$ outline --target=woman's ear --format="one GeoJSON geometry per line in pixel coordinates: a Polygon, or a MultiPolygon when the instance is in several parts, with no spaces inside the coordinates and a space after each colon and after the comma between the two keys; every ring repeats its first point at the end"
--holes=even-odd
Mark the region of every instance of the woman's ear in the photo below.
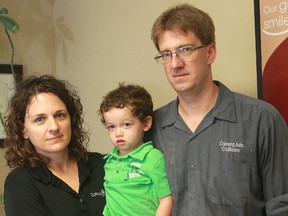
{"type": "Polygon", "coordinates": [[[22,131],[22,134],[24,139],[28,139],[28,135],[26,134],[25,129],[22,131]]]}
{"type": "Polygon", "coordinates": [[[145,133],[147,131],[151,128],[152,124],[152,116],[147,116],[145,119],[144,123],[143,124],[143,129],[145,133]]]}

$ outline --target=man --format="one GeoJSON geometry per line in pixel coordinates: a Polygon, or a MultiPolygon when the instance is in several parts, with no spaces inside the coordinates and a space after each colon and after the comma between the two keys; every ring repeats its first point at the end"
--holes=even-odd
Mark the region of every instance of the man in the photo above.
{"type": "Polygon", "coordinates": [[[284,120],[276,109],[267,103],[231,91],[221,83],[213,80],[211,66],[216,57],[215,30],[213,22],[208,14],[188,4],[183,4],[167,10],[155,21],[152,30],[152,39],[159,53],[154,59],[163,64],[167,79],[177,94],[177,99],[162,107],[154,112],[152,129],[146,134],[146,140],[152,140],[156,147],[164,152],[166,159],[167,172],[174,201],[173,216],[208,216],[213,215],[228,216],[288,215],[288,131],[284,120]]]}

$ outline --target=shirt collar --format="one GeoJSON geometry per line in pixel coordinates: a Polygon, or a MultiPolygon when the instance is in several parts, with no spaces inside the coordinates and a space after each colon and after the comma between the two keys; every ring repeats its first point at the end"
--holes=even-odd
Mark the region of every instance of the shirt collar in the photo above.
{"type": "MultiPolygon", "coordinates": [[[[59,182],[58,180],[53,174],[46,166],[42,165],[42,166],[34,168],[32,168],[31,175],[35,180],[42,182],[46,184],[52,183],[53,185],[55,184],[59,184],[59,182]]],[[[80,178],[86,179],[90,174],[91,173],[84,162],[84,161],[81,160],[77,162],[78,166],[78,170],[80,178]]]]}
{"type": "Polygon", "coordinates": [[[104,157],[104,159],[108,158],[108,160],[112,158],[120,159],[121,158],[127,158],[129,157],[140,160],[144,160],[145,157],[152,148],[153,150],[153,145],[151,141],[150,141],[143,144],[139,147],[133,151],[123,156],[120,156],[118,155],[119,151],[117,147],[114,148],[109,154],[104,157]]]}
{"type": "Polygon", "coordinates": [[[217,86],[218,84],[219,88],[219,92],[217,100],[214,109],[213,107],[213,111],[212,115],[216,118],[223,120],[232,122],[236,122],[237,121],[235,104],[233,92],[228,89],[227,87],[220,82],[218,81],[214,81],[217,86]]]}
{"type": "MultiPolygon", "coordinates": [[[[214,107],[212,111],[213,112],[209,112],[211,116],[212,117],[223,120],[232,122],[236,122],[237,120],[236,115],[236,111],[235,106],[234,97],[231,91],[224,85],[220,82],[218,81],[214,81],[215,84],[219,87],[219,91],[215,106],[214,107]]],[[[178,97],[176,99],[172,101],[164,107],[164,112],[168,113],[162,123],[162,127],[164,127],[175,123],[178,117],[178,104],[179,102],[178,97]]]]}
{"type": "Polygon", "coordinates": [[[42,165],[42,166],[34,168],[31,168],[31,175],[35,180],[40,181],[46,184],[51,183],[53,180],[53,175],[52,173],[46,166],[42,165]]]}

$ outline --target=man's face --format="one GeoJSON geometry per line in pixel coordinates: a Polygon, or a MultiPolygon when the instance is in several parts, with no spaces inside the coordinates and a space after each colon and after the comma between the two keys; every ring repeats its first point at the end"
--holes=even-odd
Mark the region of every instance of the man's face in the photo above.
{"type": "MultiPolygon", "coordinates": [[[[177,93],[179,95],[187,93],[196,92],[202,88],[204,88],[208,82],[213,82],[212,78],[211,69],[211,65],[215,58],[216,53],[216,49],[215,44],[210,44],[202,48],[195,50],[190,58],[184,60],[178,57],[177,54],[173,54],[171,62],[164,65],[164,69],[168,80],[177,93]],[[211,57],[211,50],[213,55],[211,57]]],[[[189,45],[196,47],[203,45],[199,39],[195,35],[192,31],[184,32],[180,30],[168,30],[161,33],[158,38],[160,53],[166,51],[170,51],[174,53],[178,48],[189,45]]]]}

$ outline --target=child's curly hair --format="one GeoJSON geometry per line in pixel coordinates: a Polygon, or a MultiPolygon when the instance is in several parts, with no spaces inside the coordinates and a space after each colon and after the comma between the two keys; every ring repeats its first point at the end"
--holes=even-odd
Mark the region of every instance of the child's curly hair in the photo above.
{"type": "Polygon", "coordinates": [[[102,123],[105,124],[105,120],[103,117],[103,113],[108,111],[113,108],[121,108],[128,107],[131,111],[135,117],[139,118],[140,122],[144,122],[147,116],[152,116],[153,110],[153,104],[151,95],[147,92],[145,88],[138,85],[131,84],[119,83],[119,87],[109,92],[104,96],[98,112],[102,117],[101,120],[102,123]]]}

